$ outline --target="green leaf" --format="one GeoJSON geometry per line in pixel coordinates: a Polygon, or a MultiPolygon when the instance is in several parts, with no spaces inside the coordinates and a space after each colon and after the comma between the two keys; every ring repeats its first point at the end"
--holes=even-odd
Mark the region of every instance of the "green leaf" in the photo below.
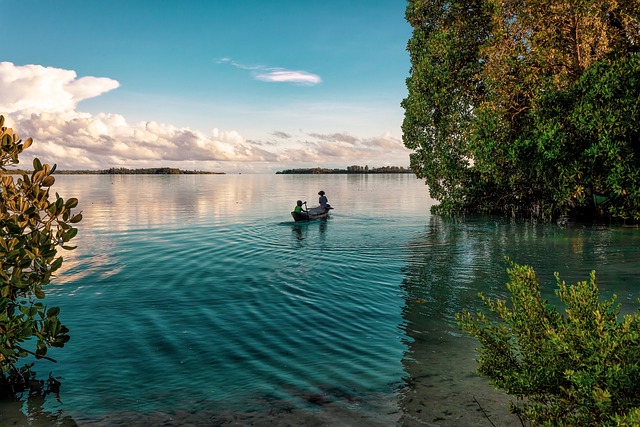
{"type": "Polygon", "coordinates": [[[76,198],[70,198],[66,200],[65,206],[69,209],[75,208],[78,204],[78,199],[76,198]]]}
{"type": "Polygon", "coordinates": [[[63,258],[62,257],[58,257],[51,265],[50,271],[55,271],[59,269],[61,266],[63,262],[63,258]]]}
{"type": "Polygon", "coordinates": [[[41,358],[45,356],[46,356],[47,351],[47,347],[43,345],[39,345],[42,343],[38,342],[38,344],[37,348],[35,352],[36,358],[41,358]]]}
{"type": "Polygon", "coordinates": [[[67,242],[72,239],[77,235],[78,229],[76,228],[70,228],[69,230],[64,233],[62,237],[64,242],[67,242]]]}
{"type": "Polygon", "coordinates": [[[57,316],[60,312],[60,311],[59,307],[52,307],[47,310],[47,317],[52,317],[57,316]]]}

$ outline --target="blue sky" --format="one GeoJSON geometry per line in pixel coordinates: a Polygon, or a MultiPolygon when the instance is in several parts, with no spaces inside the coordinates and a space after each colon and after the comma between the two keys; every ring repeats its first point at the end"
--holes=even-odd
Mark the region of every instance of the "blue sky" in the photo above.
{"type": "Polygon", "coordinates": [[[408,152],[401,144],[402,107],[410,65],[406,45],[412,30],[404,19],[406,2],[402,0],[224,0],[0,0],[0,11],[11,29],[3,31],[0,61],[0,112],[22,137],[32,136],[36,143],[23,155],[23,164],[35,156],[66,169],[165,166],[215,171],[268,173],[294,167],[344,167],[355,164],[408,166],[408,152]]]}

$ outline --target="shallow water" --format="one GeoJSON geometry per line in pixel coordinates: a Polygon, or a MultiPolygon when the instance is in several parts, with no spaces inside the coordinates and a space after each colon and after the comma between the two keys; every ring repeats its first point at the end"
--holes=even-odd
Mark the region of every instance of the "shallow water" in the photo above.
{"type": "Polygon", "coordinates": [[[479,406],[484,405],[497,416],[508,412],[505,399],[473,374],[474,342],[456,329],[454,313],[480,308],[477,292],[504,297],[505,257],[534,266],[545,284],[545,296],[553,300],[553,271],[568,281],[585,280],[590,270],[597,268],[603,295],[617,293],[624,306],[634,310],[640,257],[638,230],[610,227],[546,226],[483,218],[443,219],[429,214],[430,200],[424,183],[409,175],[317,175],[59,176],[55,188],[63,197],[78,197],[84,214],[74,252],[65,252],[64,268],[48,290],[47,304],[60,306],[62,322],[71,329],[68,346],[48,353],[59,363],[39,362],[36,371],[60,377],[63,385],[57,400],[50,396],[42,406],[25,404],[20,409],[30,417],[19,419],[15,405],[0,405],[0,419],[33,424],[178,425],[213,425],[224,422],[277,424],[276,419],[299,425],[307,418],[319,423],[350,425],[425,424],[448,425],[480,423],[479,406]],[[329,220],[294,224],[289,213],[299,198],[314,206],[319,189],[324,189],[334,210],[329,220]]]}

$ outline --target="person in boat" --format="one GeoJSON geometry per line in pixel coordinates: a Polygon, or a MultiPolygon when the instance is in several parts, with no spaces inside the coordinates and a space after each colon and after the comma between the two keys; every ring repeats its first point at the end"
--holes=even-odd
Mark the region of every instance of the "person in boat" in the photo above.
{"type": "Polygon", "coordinates": [[[328,200],[326,196],[324,191],[320,190],[318,194],[320,196],[319,198],[319,202],[320,206],[326,210],[330,209],[330,205],[328,204],[328,200]]]}
{"type": "Polygon", "coordinates": [[[303,203],[301,200],[297,200],[296,205],[294,208],[294,212],[296,213],[300,213],[304,212],[306,213],[307,211],[302,208],[303,203]]]}

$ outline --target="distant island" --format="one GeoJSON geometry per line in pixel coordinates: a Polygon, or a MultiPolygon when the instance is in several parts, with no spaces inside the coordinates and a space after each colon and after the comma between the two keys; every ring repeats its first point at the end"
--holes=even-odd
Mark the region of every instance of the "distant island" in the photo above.
{"type": "Polygon", "coordinates": [[[403,167],[393,166],[386,166],[375,168],[376,167],[369,168],[368,166],[364,166],[352,165],[354,166],[349,166],[345,169],[332,169],[316,167],[317,168],[305,168],[289,169],[276,172],[276,174],[368,174],[413,173],[411,169],[403,167]]]}
{"type": "Polygon", "coordinates": [[[66,170],[56,171],[57,174],[135,174],[225,174],[222,172],[213,172],[193,170],[183,170],[176,168],[163,167],[157,168],[142,168],[138,169],[118,168],[112,168],[114,167],[104,170],[66,170]]]}
{"type": "MultiPolygon", "coordinates": [[[[193,170],[183,170],[176,168],[161,167],[157,168],[142,168],[138,169],[118,168],[112,168],[102,170],[56,170],[54,174],[63,175],[94,174],[122,175],[137,174],[164,174],[162,175],[173,174],[225,174],[222,172],[213,172],[193,170]]],[[[7,174],[30,174],[33,172],[18,169],[16,170],[8,170],[1,173],[7,174]]]]}

